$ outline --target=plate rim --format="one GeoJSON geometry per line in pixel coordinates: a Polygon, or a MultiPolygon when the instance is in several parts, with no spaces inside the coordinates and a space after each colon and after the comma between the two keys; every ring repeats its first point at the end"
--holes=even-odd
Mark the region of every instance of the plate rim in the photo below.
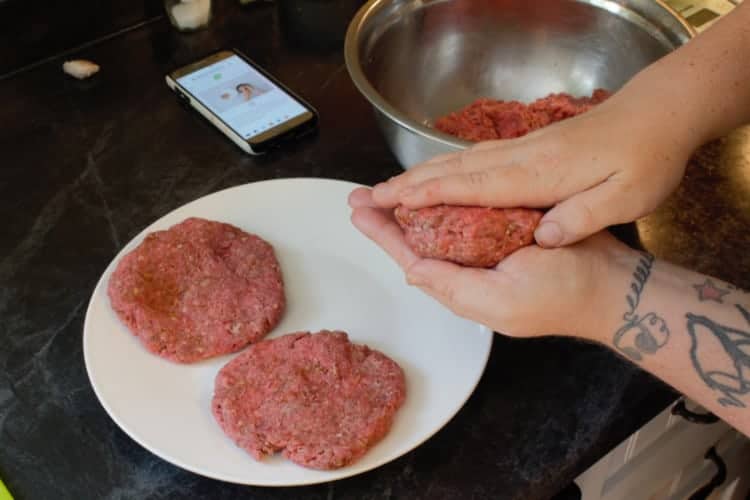
{"type": "Polygon", "coordinates": [[[334,477],[327,478],[322,477],[288,483],[270,482],[255,480],[242,481],[219,474],[208,473],[190,465],[148,444],[133,430],[126,425],[108,405],[92,375],[87,339],[90,335],[92,310],[95,298],[99,295],[101,287],[105,286],[105,278],[113,265],[121,259],[132,242],[141,239],[150,229],[154,225],[176,212],[210,197],[218,196],[228,191],[241,189],[251,185],[276,183],[277,184],[303,182],[317,184],[346,184],[353,188],[369,186],[345,180],[316,177],[290,177],[269,179],[243,183],[206,194],[177,207],[158,217],[126,242],[114,256],[107,263],[91,293],[84,318],[82,338],[82,350],[87,377],[97,399],[107,415],[119,428],[126,435],[147,451],[170,464],[200,476],[233,484],[274,488],[307,486],[345,479],[372,471],[398,459],[418,448],[442,430],[464,407],[469,398],[473,395],[479,383],[484,377],[494,341],[494,332],[483,324],[475,323],[480,333],[487,334],[487,347],[484,359],[478,361],[482,365],[478,377],[463,399],[456,407],[455,411],[449,414],[437,425],[421,439],[390,456],[385,457],[362,469],[356,469],[356,462],[346,467],[329,471],[334,477]]]}

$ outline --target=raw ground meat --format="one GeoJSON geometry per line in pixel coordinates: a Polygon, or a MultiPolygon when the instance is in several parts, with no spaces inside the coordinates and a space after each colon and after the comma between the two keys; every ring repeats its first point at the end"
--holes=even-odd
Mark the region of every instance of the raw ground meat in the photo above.
{"type": "Polygon", "coordinates": [[[236,351],[264,337],[279,321],[285,306],[285,301],[281,271],[272,246],[260,238],[228,224],[196,218],[189,218],[165,231],[150,233],[137,248],[123,257],[109,281],[108,293],[113,308],[121,320],[149,351],[171,360],[186,363],[236,351]]]}
{"type": "Polygon", "coordinates": [[[225,433],[238,445],[258,460],[279,451],[287,458],[300,465],[316,469],[334,469],[352,463],[383,437],[391,427],[394,415],[404,402],[406,391],[403,371],[395,362],[380,352],[350,342],[345,332],[325,330],[314,334],[307,332],[293,333],[254,344],[221,369],[216,378],[212,408],[215,418],[225,433]]]}
{"type": "Polygon", "coordinates": [[[515,101],[506,101],[481,98],[462,109],[436,120],[435,128],[443,132],[468,141],[476,141],[516,138],[553,123],[584,113],[610,96],[608,90],[596,89],[591,97],[576,98],[566,93],[551,94],[528,104],[515,101]]]}
{"type": "Polygon", "coordinates": [[[521,247],[531,244],[534,238],[533,234],[542,216],[542,211],[521,208],[507,209],[440,205],[414,210],[401,206],[394,209],[395,218],[404,231],[407,243],[416,254],[424,258],[440,259],[471,267],[494,267],[504,258],[521,247]]]}

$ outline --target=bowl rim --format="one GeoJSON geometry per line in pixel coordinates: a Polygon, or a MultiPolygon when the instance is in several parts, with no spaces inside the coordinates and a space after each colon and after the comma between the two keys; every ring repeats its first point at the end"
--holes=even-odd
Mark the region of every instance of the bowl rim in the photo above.
{"type": "MultiPolygon", "coordinates": [[[[368,0],[357,12],[348,26],[345,38],[344,49],[345,64],[351,79],[359,91],[370,103],[375,109],[400,126],[417,135],[425,136],[431,140],[458,151],[469,147],[476,143],[463,140],[439,131],[434,128],[426,126],[412,119],[389,103],[372,85],[364,73],[359,55],[359,47],[363,24],[372,14],[382,8],[389,0],[368,0]]],[[[697,32],[681,15],[663,0],[652,0],[657,6],[666,11],[686,30],[688,39],[685,43],[696,36],[697,32]]],[[[594,0],[583,0],[583,3],[599,3],[594,0]]]]}

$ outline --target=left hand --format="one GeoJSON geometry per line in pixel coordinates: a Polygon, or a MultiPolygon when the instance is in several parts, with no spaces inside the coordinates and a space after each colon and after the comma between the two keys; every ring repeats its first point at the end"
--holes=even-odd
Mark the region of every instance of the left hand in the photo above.
{"type": "Polygon", "coordinates": [[[438,156],[374,187],[373,198],[383,209],[401,204],[409,208],[418,208],[440,204],[516,208],[549,208],[534,234],[538,245],[550,248],[568,245],[584,239],[611,225],[631,222],[652,212],[680,183],[691,151],[698,145],[693,135],[674,125],[674,117],[663,113],[652,119],[653,106],[638,86],[625,88],[587,112],[534,131],[520,138],[479,142],[462,151],[438,156]],[[642,117],[643,126],[633,127],[631,116],[642,117]]]}
{"type": "Polygon", "coordinates": [[[405,242],[401,228],[393,218],[391,209],[378,209],[368,188],[358,188],[350,195],[349,204],[353,208],[352,223],[363,233],[386,251],[405,272],[408,283],[418,287],[460,316],[470,319],[510,336],[523,337],[556,334],[590,337],[594,335],[603,314],[621,314],[622,304],[613,294],[612,289],[620,292],[627,284],[617,284],[606,278],[612,262],[630,258],[636,253],[605,232],[573,245],[555,249],[543,249],[537,246],[525,247],[508,256],[494,269],[467,268],[445,261],[418,258],[405,242]]]}

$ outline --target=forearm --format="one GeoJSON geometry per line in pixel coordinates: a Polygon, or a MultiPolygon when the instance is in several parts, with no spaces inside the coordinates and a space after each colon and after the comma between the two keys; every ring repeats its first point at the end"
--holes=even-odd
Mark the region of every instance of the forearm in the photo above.
{"type": "Polygon", "coordinates": [[[750,435],[750,295],[725,282],[654,260],[651,256],[634,252],[618,258],[607,281],[607,293],[603,295],[609,305],[599,324],[591,326],[590,337],[604,343],[723,418],[743,433],[750,435]]]}
{"type": "Polygon", "coordinates": [[[637,110],[633,115],[639,124],[652,124],[660,131],[668,130],[673,133],[672,139],[678,143],[678,147],[686,147],[692,150],[708,140],[718,137],[741,125],[750,123],[750,65],[746,64],[746,55],[750,48],[750,3],[744,2],[733,11],[687,44],[648,67],[631,80],[616,97],[625,105],[637,110]]]}

